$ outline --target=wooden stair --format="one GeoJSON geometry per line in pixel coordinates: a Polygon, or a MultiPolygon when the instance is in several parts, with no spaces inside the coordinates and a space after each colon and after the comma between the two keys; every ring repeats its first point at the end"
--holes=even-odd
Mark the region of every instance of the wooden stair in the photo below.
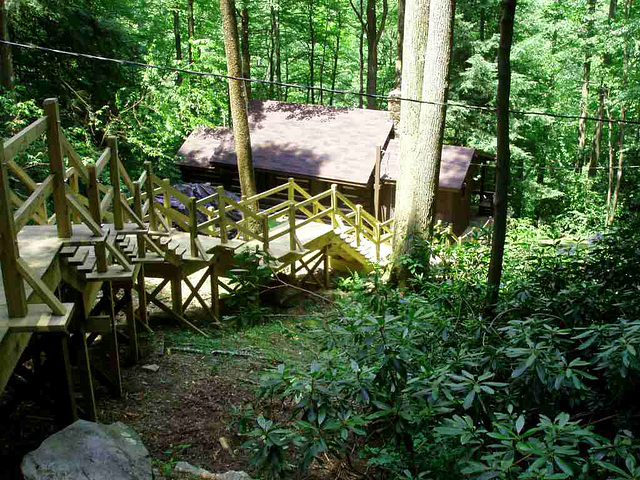
{"type": "Polygon", "coordinates": [[[376,260],[376,247],[374,243],[362,236],[361,237],[359,246],[356,238],[356,234],[354,228],[344,227],[336,230],[336,233],[342,241],[341,244],[342,250],[363,265],[370,266],[374,264],[379,264],[383,266],[387,265],[391,254],[391,247],[384,244],[380,246],[380,260],[376,260]]]}

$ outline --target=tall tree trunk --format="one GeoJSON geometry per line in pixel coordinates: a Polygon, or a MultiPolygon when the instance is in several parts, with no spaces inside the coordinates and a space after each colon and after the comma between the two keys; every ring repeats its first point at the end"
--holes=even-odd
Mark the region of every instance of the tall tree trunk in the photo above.
{"type": "Polygon", "coordinates": [[[339,8],[337,11],[337,24],[336,45],[334,55],[334,60],[332,73],[331,77],[332,79],[331,86],[330,101],[329,103],[332,107],[334,100],[334,92],[336,84],[337,71],[338,63],[340,48],[340,39],[341,35],[342,23],[341,11],[339,8]]]}
{"type": "MultiPolygon", "coordinates": [[[[364,100],[363,102],[364,84],[364,26],[361,21],[361,26],[359,36],[359,94],[359,108],[363,108],[364,100]]],[[[359,18],[362,19],[363,9],[363,0],[360,0],[359,7],[359,18]]]]}
{"type": "MultiPolygon", "coordinates": [[[[183,60],[182,51],[181,39],[180,22],[180,12],[176,8],[173,12],[173,23],[174,31],[175,47],[176,59],[179,64],[183,60]]],[[[177,81],[178,85],[182,83],[182,77],[180,73],[178,73],[177,81]]]]}
{"type": "Polygon", "coordinates": [[[613,191],[615,168],[614,170],[615,158],[614,143],[613,136],[614,124],[611,111],[609,106],[610,102],[610,92],[608,89],[607,94],[607,99],[606,104],[608,121],[609,125],[608,131],[609,151],[609,173],[608,184],[607,201],[606,205],[607,209],[607,222],[610,215],[613,191]]]}
{"type": "Polygon", "coordinates": [[[274,90],[275,68],[275,31],[276,27],[275,10],[273,3],[270,8],[270,34],[269,41],[270,39],[269,48],[269,99],[274,99],[274,90]]]}
{"type": "Polygon", "coordinates": [[[402,83],[402,64],[403,54],[404,32],[405,10],[405,6],[406,0],[398,0],[397,9],[397,36],[396,51],[397,55],[396,60],[396,88],[400,90],[402,83]]]}
{"type": "MultiPolygon", "coordinates": [[[[14,74],[11,50],[11,45],[0,44],[0,85],[7,90],[13,90],[14,86],[14,74]]],[[[8,26],[8,11],[5,5],[5,0],[0,0],[0,40],[10,41],[8,26]]]]}
{"type": "Polygon", "coordinates": [[[502,0],[502,10],[500,26],[500,41],[498,57],[497,123],[497,164],[496,187],[494,199],[494,222],[488,280],[487,307],[491,310],[498,300],[503,264],[507,224],[507,216],[510,164],[509,114],[511,79],[510,55],[513,37],[514,22],[517,0],[502,0]]]}
{"type": "Polygon", "coordinates": [[[195,30],[194,7],[194,0],[187,0],[188,14],[188,41],[189,39],[188,48],[188,56],[189,64],[193,64],[193,47],[192,43],[195,38],[195,30]]]}
{"type": "Polygon", "coordinates": [[[485,34],[486,12],[486,8],[481,1],[479,16],[479,38],[481,42],[485,42],[485,34]]]}
{"type": "Polygon", "coordinates": [[[393,253],[393,272],[396,279],[403,283],[409,273],[399,260],[419,245],[418,239],[430,241],[436,212],[443,135],[446,116],[446,104],[448,97],[455,0],[408,0],[406,5],[405,22],[405,45],[403,53],[402,95],[433,103],[402,102],[401,107],[401,172],[397,187],[393,253]]]}
{"type": "MultiPolygon", "coordinates": [[[[250,197],[257,193],[252,160],[252,156],[245,87],[241,80],[229,79],[230,102],[239,177],[242,195],[250,197]]],[[[220,4],[223,24],[224,41],[227,60],[228,74],[233,77],[240,77],[242,73],[235,4],[234,0],[220,0],[220,4]]],[[[248,226],[254,231],[259,231],[261,226],[256,223],[252,223],[248,226]]],[[[257,212],[257,203],[251,206],[257,212]]]]}
{"type": "MultiPolygon", "coordinates": [[[[242,78],[251,79],[250,62],[249,32],[249,13],[246,5],[241,12],[241,37],[242,59],[242,78]]],[[[246,96],[247,100],[251,100],[251,90],[252,86],[250,81],[245,81],[246,96]]]]}
{"type": "MultiPolygon", "coordinates": [[[[625,139],[625,133],[626,107],[623,102],[621,108],[621,112],[619,128],[619,136],[618,167],[615,190],[613,196],[609,212],[609,224],[611,225],[614,221],[619,198],[619,194],[623,175],[623,171],[625,151],[624,145],[625,139]]],[[[621,91],[626,92],[628,86],[630,47],[630,39],[625,37],[624,45],[623,68],[621,91]]],[[[625,6],[627,23],[629,22],[631,14],[631,7],[634,0],[627,0],[625,6]]]]}
{"type": "Polygon", "coordinates": [[[380,27],[377,23],[376,0],[367,0],[367,17],[365,25],[366,26],[367,46],[367,109],[378,109],[378,104],[377,99],[373,97],[377,92],[378,53],[378,45],[385,26],[388,10],[388,0],[383,0],[383,12],[380,27]]]}
{"type": "Polygon", "coordinates": [[[598,116],[599,120],[596,124],[593,142],[590,154],[589,171],[588,173],[589,177],[596,177],[601,149],[601,147],[603,128],[604,102],[604,86],[601,84],[599,92],[599,105],[598,116]]]}
{"type": "Polygon", "coordinates": [[[314,79],[314,68],[315,46],[315,36],[313,19],[314,7],[314,0],[309,0],[309,18],[310,40],[310,54],[309,59],[310,83],[309,81],[310,89],[310,100],[313,105],[315,102],[314,79]]]}
{"type": "MultiPolygon", "coordinates": [[[[579,136],[578,155],[575,166],[575,171],[580,171],[584,165],[586,157],[587,125],[586,117],[588,116],[589,98],[589,87],[591,68],[591,60],[592,52],[589,46],[585,54],[585,59],[583,63],[582,88],[581,93],[579,131],[579,136]]],[[[589,40],[593,35],[593,17],[595,10],[596,0],[589,0],[589,18],[587,26],[587,36],[589,40]]]]}
{"type": "Polygon", "coordinates": [[[323,39],[324,39],[323,44],[321,59],[320,69],[319,74],[319,88],[320,86],[319,95],[319,103],[323,106],[324,98],[323,84],[324,70],[326,57],[327,35],[330,23],[330,15],[328,11],[327,13],[324,32],[323,39]]]}
{"type": "MultiPolygon", "coordinates": [[[[282,82],[281,65],[281,47],[280,24],[280,6],[278,1],[276,14],[275,18],[275,22],[276,22],[274,35],[275,45],[275,77],[279,85],[282,82]]],[[[281,85],[276,86],[277,98],[279,100],[281,100],[281,85]]]]}

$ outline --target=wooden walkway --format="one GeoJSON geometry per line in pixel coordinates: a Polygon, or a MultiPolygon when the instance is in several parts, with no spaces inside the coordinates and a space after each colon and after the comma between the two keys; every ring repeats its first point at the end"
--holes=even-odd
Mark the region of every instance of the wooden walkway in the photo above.
{"type": "Polygon", "coordinates": [[[0,230],[3,234],[0,244],[0,394],[5,388],[16,366],[39,355],[28,348],[32,334],[51,339],[55,349],[49,357],[57,361],[66,421],[77,417],[69,348],[76,349],[75,371],[81,375],[83,416],[93,421],[97,416],[92,384],[97,380],[107,385],[116,396],[122,393],[120,374],[120,342],[127,341],[127,361],[134,364],[138,360],[137,330],[149,330],[147,306],[153,304],[185,326],[207,336],[183,314],[194,300],[210,315],[212,324],[220,322],[220,294],[233,292],[233,286],[220,279],[236,268],[235,255],[256,250],[269,253],[269,264],[275,274],[286,273],[290,281],[311,282],[327,287],[329,269],[369,270],[377,262],[383,262],[390,251],[393,221],[382,223],[341,194],[335,185],[329,190],[313,197],[291,179],[288,183],[239,202],[229,197],[221,186],[213,196],[198,200],[188,197],[154,174],[149,162],[139,179],[132,180],[120,161],[116,138],[109,138],[107,147],[93,165],[84,165],[60,128],[56,101],[45,101],[46,115],[0,147],[0,230]],[[36,183],[12,158],[46,132],[48,136],[51,173],[42,183],[36,183]],[[100,339],[108,345],[110,367],[105,370],[89,361],[89,347],[100,339]],[[28,196],[25,200],[9,188],[9,177],[22,183],[28,196]],[[121,311],[127,319],[126,337],[118,331],[116,318],[121,311]],[[171,305],[164,304],[158,293],[169,284],[171,288],[171,305]],[[171,199],[176,199],[189,208],[187,216],[171,208],[171,199]],[[211,301],[205,301],[199,293],[207,279],[211,285],[211,301]],[[111,185],[101,184],[98,180],[101,171],[108,170],[111,185]],[[148,289],[145,278],[161,279],[152,291],[148,289]],[[47,198],[52,197],[54,211],[49,213],[47,198]],[[188,278],[196,272],[200,272],[197,283],[188,278]],[[285,195],[288,200],[278,203],[272,199],[285,195]],[[134,308],[134,295],[138,296],[138,308],[134,308]]]}

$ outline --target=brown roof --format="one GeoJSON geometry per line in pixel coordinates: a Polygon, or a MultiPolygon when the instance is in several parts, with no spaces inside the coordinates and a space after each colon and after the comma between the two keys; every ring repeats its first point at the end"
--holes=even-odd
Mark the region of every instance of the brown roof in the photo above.
{"type": "MultiPolygon", "coordinates": [[[[249,115],[253,161],[254,168],[287,174],[307,176],[325,180],[367,185],[375,164],[375,147],[384,145],[393,125],[387,111],[380,111],[288,103],[273,101],[251,101],[249,115]]],[[[229,128],[219,129],[202,128],[193,132],[179,150],[180,164],[208,168],[217,164],[236,165],[236,159],[233,133],[229,128]]]]}
{"type": "MultiPolygon", "coordinates": [[[[473,158],[476,151],[470,148],[444,145],[442,149],[442,156],[439,183],[440,188],[457,190],[461,189],[473,158]]],[[[381,165],[381,180],[388,181],[396,182],[400,175],[400,141],[396,139],[390,141],[384,155],[381,165]]]]}

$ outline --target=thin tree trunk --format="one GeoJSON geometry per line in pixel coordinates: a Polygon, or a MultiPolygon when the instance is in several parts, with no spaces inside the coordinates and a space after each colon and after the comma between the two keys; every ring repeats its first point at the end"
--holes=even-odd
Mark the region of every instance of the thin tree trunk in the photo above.
{"type": "Polygon", "coordinates": [[[607,114],[609,121],[608,137],[609,143],[609,177],[607,197],[607,222],[610,215],[614,181],[615,169],[614,171],[615,157],[613,134],[614,124],[611,111],[609,107],[610,97],[610,91],[608,91],[606,104],[607,106],[607,114]]]}
{"type": "MultiPolygon", "coordinates": [[[[257,192],[252,161],[252,156],[245,87],[241,80],[228,79],[229,86],[231,110],[238,171],[242,194],[247,197],[254,196],[257,192]]],[[[235,4],[234,0],[220,0],[223,25],[224,41],[227,60],[228,74],[233,77],[240,77],[242,73],[235,4]]],[[[248,227],[254,231],[259,231],[261,227],[255,222],[251,222],[248,227]]],[[[257,203],[250,207],[256,212],[258,208],[257,203]]]]}
{"type": "Polygon", "coordinates": [[[378,104],[377,99],[373,97],[377,92],[378,53],[378,47],[381,36],[384,30],[388,11],[388,4],[387,0],[383,0],[383,12],[380,26],[378,26],[377,21],[376,0],[367,0],[367,18],[366,22],[367,50],[367,109],[378,109],[378,104]]]}
{"type": "Polygon", "coordinates": [[[327,13],[325,25],[323,46],[322,51],[321,62],[319,76],[319,85],[320,89],[319,94],[319,104],[323,105],[324,99],[323,82],[325,62],[326,57],[327,35],[330,23],[330,16],[328,11],[327,13]]]}
{"type": "MultiPolygon", "coordinates": [[[[281,51],[280,28],[280,6],[278,1],[276,14],[275,18],[276,26],[274,34],[275,38],[275,74],[276,80],[279,84],[282,82],[281,67],[281,51]]],[[[279,100],[281,100],[281,85],[276,86],[277,98],[279,100]]]]}
{"type": "Polygon", "coordinates": [[[481,4],[479,16],[480,16],[479,21],[479,38],[481,42],[485,42],[485,31],[486,15],[485,10],[486,10],[485,6],[481,4]]]}
{"type": "Polygon", "coordinates": [[[397,55],[396,60],[396,88],[400,90],[402,83],[402,64],[403,54],[404,32],[405,10],[405,6],[406,0],[398,0],[397,9],[397,36],[396,51],[397,55]]]}
{"type": "Polygon", "coordinates": [[[273,3],[270,8],[270,33],[269,56],[269,99],[274,99],[274,90],[275,68],[275,31],[276,27],[275,10],[273,3]]]}
{"type": "MultiPolygon", "coordinates": [[[[359,108],[363,108],[364,104],[363,96],[364,90],[364,26],[361,26],[359,38],[359,94],[359,108]]],[[[360,0],[360,16],[363,12],[363,2],[364,1],[360,0]]]]}
{"type": "MultiPolygon", "coordinates": [[[[175,47],[176,59],[179,63],[183,60],[182,51],[181,41],[180,22],[180,12],[176,8],[173,12],[173,23],[174,31],[175,47]]],[[[182,84],[182,78],[179,73],[177,79],[178,84],[182,84]]]]}
{"type": "MultiPolygon", "coordinates": [[[[242,78],[251,79],[250,62],[249,30],[249,12],[245,5],[241,12],[241,34],[242,56],[242,78]]],[[[251,100],[251,90],[252,86],[250,81],[245,81],[246,96],[247,100],[251,100]]]]}
{"type": "Polygon", "coordinates": [[[595,177],[596,175],[600,157],[603,128],[604,102],[604,88],[602,84],[600,87],[598,116],[599,120],[596,125],[595,129],[593,142],[590,154],[589,170],[588,177],[595,177]]]}
{"type": "MultiPolygon", "coordinates": [[[[589,88],[591,68],[591,59],[592,53],[590,47],[585,54],[585,59],[583,63],[582,88],[581,93],[579,131],[578,157],[576,161],[575,170],[580,171],[584,165],[586,157],[587,125],[586,117],[588,116],[589,96],[589,88]]],[[[593,19],[589,18],[587,29],[587,34],[590,39],[593,35],[593,19]]],[[[589,15],[592,17],[595,11],[596,0],[589,0],[589,15]]]]}
{"type": "Polygon", "coordinates": [[[310,82],[309,81],[310,89],[310,100],[313,105],[315,102],[314,79],[314,68],[315,46],[315,37],[313,17],[314,9],[314,0],[309,0],[309,18],[310,40],[310,54],[309,58],[310,82]]]}
{"type": "Polygon", "coordinates": [[[189,39],[188,48],[188,56],[189,64],[193,64],[193,48],[192,43],[195,38],[195,31],[194,8],[194,0],[188,0],[187,4],[188,10],[188,41],[189,39]]]}
{"type": "MultiPolygon", "coordinates": [[[[11,49],[11,45],[0,44],[0,85],[7,90],[13,90],[14,86],[14,74],[11,49]]],[[[8,26],[8,11],[5,5],[5,0],[0,0],[0,40],[10,41],[8,26]]]]}
{"type": "Polygon", "coordinates": [[[511,79],[510,55],[513,37],[514,22],[517,0],[503,0],[500,27],[500,41],[498,59],[497,123],[497,167],[496,188],[494,200],[494,225],[488,279],[487,308],[491,310],[498,300],[503,265],[507,223],[507,216],[510,164],[509,114],[511,79]]]}
{"type": "Polygon", "coordinates": [[[341,15],[341,11],[339,8],[337,11],[337,25],[336,44],[332,74],[332,78],[331,87],[332,91],[330,94],[330,104],[332,107],[334,100],[334,91],[336,86],[336,82],[338,63],[340,48],[340,42],[342,23],[341,15]]]}
{"type": "MultiPolygon", "coordinates": [[[[611,225],[614,221],[619,198],[619,194],[623,175],[623,171],[625,152],[624,144],[625,140],[625,133],[626,107],[623,102],[621,108],[621,112],[619,128],[619,135],[618,168],[615,188],[609,212],[609,224],[611,225]]],[[[630,39],[625,37],[624,45],[623,68],[621,91],[626,92],[628,86],[630,47],[630,39]]],[[[631,15],[631,7],[634,0],[627,0],[625,7],[626,13],[626,19],[628,23],[631,15]]]]}

